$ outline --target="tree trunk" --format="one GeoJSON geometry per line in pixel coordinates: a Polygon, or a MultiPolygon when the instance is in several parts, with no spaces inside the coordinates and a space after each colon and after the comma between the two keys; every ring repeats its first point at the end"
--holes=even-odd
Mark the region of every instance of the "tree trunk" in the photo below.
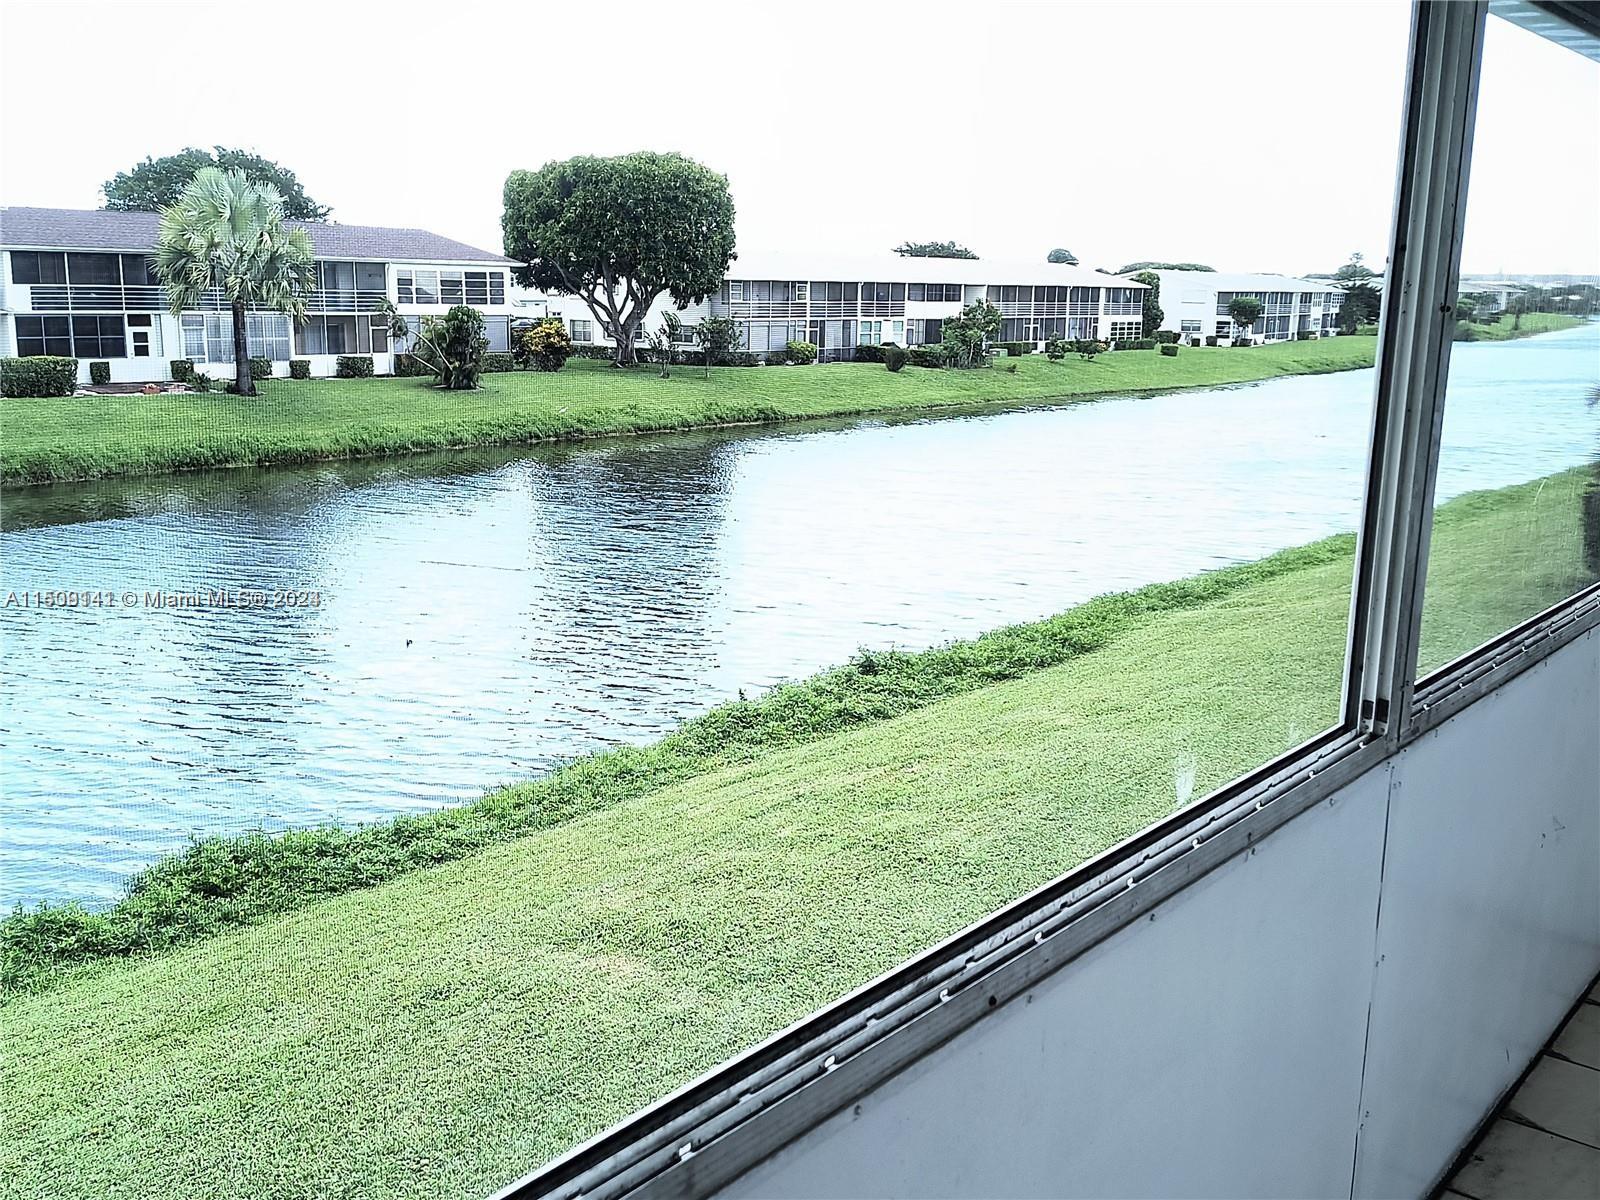
{"type": "Polygon", "coordinates": [[[614,327],[617,331],[616,340],[616,351],[613,364],[622,368],[638,364],[634,341],[636,321],[625,324],[619,321],[614,327]]]}
{"type": "Polygon", "coordinates": [[[246,311],[244,302],[235,300],[232,306],[233,334],[236,376],[236,392],[242,396],[254,396],[256,392],[255,384],[250,372],[249,354],[247,336],[246,311]]]}

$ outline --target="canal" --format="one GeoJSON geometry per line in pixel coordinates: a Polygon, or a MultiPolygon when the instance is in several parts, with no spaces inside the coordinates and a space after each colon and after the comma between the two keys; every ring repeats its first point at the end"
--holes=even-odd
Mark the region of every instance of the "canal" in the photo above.
{"type": "MultiPolygon", "coordinates": [[[[234,471],[10,491],[3,506],[4,593],[94,592],[115,602],[74,608],[2,607],[4,812],[0,816],[0,903],[115,899],[129,874],[197,835],[372,820],[460,801],[601,747],[648,740],[719,701],[842,662],[863,646],[919,648],[1059,611],[1092,596],[1247,560],[1353,527],[1359,507],[1374,373],[1358,371],[1202,391],[1005,410],[599,441],[287,469],[234,471]],[[210,594],[243,592],[268,603],[219,605],[210,594]]],[[[1439,497],[1531,479],[1594,457],[1600,325],[1566,333],[1455,348],[1439,497]]]]}

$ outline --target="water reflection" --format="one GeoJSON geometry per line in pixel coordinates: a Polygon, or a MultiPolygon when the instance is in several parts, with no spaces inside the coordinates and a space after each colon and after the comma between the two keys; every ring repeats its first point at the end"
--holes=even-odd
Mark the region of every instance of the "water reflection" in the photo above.
{"type": "MultiPolygon", "coordinates": [[[[931,419],[910,418],[661,437],[26,490],[5,501],[5,590],[184,591],[241,587],[316,593],[321,603],[302,608],[1,610],[5,802],[0,901],[115,897],[124,875],[197,833],[371,819],[448,803],[604,745],[648,739],[719,700],[844,660],[861,645],[918,647],[1054,612],[1092,595],[1240,561],[1352,527],[1359,503],[1373,377],[1367,370],[1207,391],[931,419]]],[[[1456,347],[1441,499],[1584,462],[1592,451],[1594,416],[1585,406],[1600,329],[1524,342],[1456,347]],[[1499,402],[1514,377],[1518,405],[1499,402]]]]}

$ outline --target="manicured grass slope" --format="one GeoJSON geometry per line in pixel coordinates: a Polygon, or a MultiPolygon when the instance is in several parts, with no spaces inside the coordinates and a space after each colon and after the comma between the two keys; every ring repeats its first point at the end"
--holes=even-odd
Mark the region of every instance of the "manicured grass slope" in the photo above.
{"type": "Polygon", "coordinates": [[[897,374],[873,364],[836,364],[805,368],[718,368],[711,372],[679,367],[664,381],[650,367],[624,373],[590,360],[573,360],[560,374],[516,373],[487,375],[478,393],[442,393],[420,379],[271,381],[257,400],[220,395],[100,396],[5,401],[0,408],[0,480],[9,484],[249,464],[277,464],[433,449],[866,413],[1228,383],[1371,366],[1375,342],[1366,338],[1337,338],[1241,350],[1186,348],[1174,359],[1149,351],[1124,351],[1054,364],[1037,355],[1006,361],[994,369],[967,372],[909,369],[897,374]]]}
{"type": "MultiPolygon", "coordinates": [[[[19,1197],[477,1197],[736,1051],[1173,809],[1181,764],[1196,764],[1194,796],[1322,728],[1336,715],[1351,562],[1341,555],[1188,609],[1152,613],[1088,656],[684,781],[456,862],[334,899],[146,961],[120,964],[2,1009],[8,1133],[0,1152],[0,1195],[19,1197]]],[[[1437,529],[1437,603],[1468,616],[1426,630],[1425,659],[1436,663],[1546,604],[1583,577],[1578,560],[1547,564],[1551,546],[1574,546],[1582,471],[1456,505],[1437,529]],[[1533,524],[1570,535],[1529,540],[1533,524]],[[1492,602],[1474,598],[1493,577],[1492,602]]]]}
{"type": "Polygon", "coordinates": [[[1567,314],[1549,313],[1527,313],[1522,315],[1519,322],[1513,315],[1504,314],[1499,322],[1492,324],[1468,323],[1475,341],[1504,341],[1575,328],[1584,323],[1582,319],[1567,314]]]}

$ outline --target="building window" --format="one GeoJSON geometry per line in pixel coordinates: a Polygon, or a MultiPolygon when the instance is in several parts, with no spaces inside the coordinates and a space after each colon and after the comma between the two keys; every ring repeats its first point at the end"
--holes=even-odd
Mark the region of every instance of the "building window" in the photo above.
{"type": "Polygon", "coordinates": [[[592,343],[592,323],[586,319],[572,319],[570,323],[571,331],[571,340],[576,343],[592,343]]]}
{"type": "MultiPolygon", "coordinates": [[[[185,313],[179,318],[184,356],[198,363],[233,363],[233,330],[231,313],[185,313]]],[[[283,313],[261,313],[246,315],[247,353],[253,357],[264,357],[276,361],[287,361],[290,357],[289,318],[283,313]]],[[[316,322],[339,319],[317,317],[310,320],[316,322]]],[[[302,351],[306,347],[302,331],[302,351]]]]}
{"type": "Polygon", "coordinates": [[[910,301],[924,301],[926,292],[927,285],[920,283],[913,283],[908,285],[908,292],[907,299],[910,301]]]}
{"type": "Polygon", "coordinates": [[[67,257],[68,279],[73,285],[90,285],[115,286],[121,283],[119,256],[115,254],[89,253],[69,253],[67,257]]]}
{"type": "MultiPolygon", "coordinates": [[[[253,357],[264,357],[274,361],[287,361],[290,357],[289,319],[284,313],[247,314],[247,343],[249,354],[253,357]]],[[[231,341],[231,317],[225,314],[217,318],[228,323],[231,341]]]]}
{"type": "Polygon", "coordinates": [[[412,275],[414,290],[414,303],[421,305],[432,305],[438,303],[438,284],[436,271],[414,271],[412,275]]]}
{"type": "Polygon", "coordinates": [[[75,315],[71,318],[74,353],[78,358],[126,358],[126,346],[124,321],[121,315],[75,315]]]}
{"type": "Polygon", "coordinates": [[[414,283],[412,271],[399,271],[396,276],[396,296],[398,304],[414,304],[414,283]]]}
{"type": "Polygon", "coordinates": [[[440,271],[439,276],[439,303],[446,306],[456,306],[465,303],[463,272],[457,271],[440,271]]]}
{"type": "Polygon", "coordinates": [[[733,280],[728,283],[730,302],[736,303],[743,303],[745,296],[745,281],[733,280]]]}
{"type": "Polygon", "coordinates": [[[799,281],[794,284],[794,298],[797,303],[809,303],[809,283],[806,281],[799,281]]]}
{"type": "Polygon", "coordinates": [[[857,345],[877,345],[882,343],[883,321],[859,321],[857,345]]]}
{"type": "Polygon", "coordinates": [[[70,320],[67,316],[20,316],[15,317],[18,355],[23,357],[47,355],[65,357],[73,357],[70,320]]]}
{"type": "Polygon", "coordinates": [[[149,314],[131,314],[127,316],[129,356],[137,358],[158,357],[162,352],[160,322],[149,314]]]}
{"type": "Polygon", "coordinates": [[[1110,325],[1110,337],[1112,341],[1131,340],[1138,339],[1142,333],[1142,321],[1112,321],[1110,325]]]}
{"type": "Polygon", "coordinates": [[[1202,333],[1202,322],[1198,320],[1185,320],[1181,322],[1181,332],[1187,334],[1198,334],[1202,333]]]}
{"type": "Polygon", "coordinates": [[[496,306],[502,306],[506,303],[505,286],[505,272],[489,272],[489,304],[496,306]]]}
{"type": "Polygon", "coordinates": [[[1215,336],[1219,338],[1227,338],[1231,337],[1232,329],[1231,321],[1220,321],[1216,323],[1215,336]]]}
{"type": "Polygon", "coordinates": [[[66,280],[65,256],[60,253],[25,251],[11,251],[12,281],[19,285],[46,284],[64,284],[66,280]]]}
{"type": "Polygon", "coordinates": [[[484,306],[488,305],[488,278],[487,273],[469,271],[464,274],[465,286],[465,303],[471,305],[484,306]]]}

